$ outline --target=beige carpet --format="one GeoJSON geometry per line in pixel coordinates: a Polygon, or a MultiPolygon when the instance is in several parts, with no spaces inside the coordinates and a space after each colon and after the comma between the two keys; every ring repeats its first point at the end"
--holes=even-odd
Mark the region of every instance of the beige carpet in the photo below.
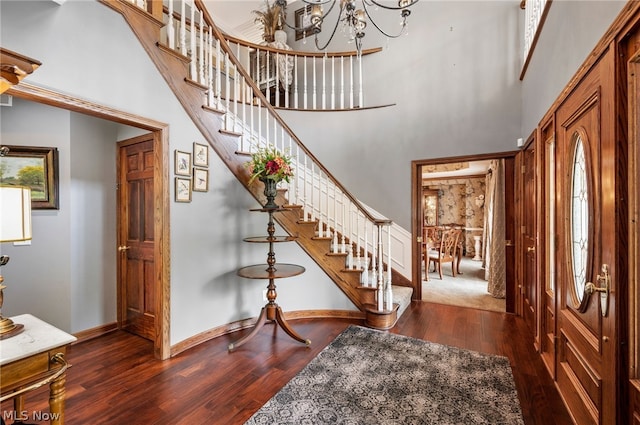
{"type": "Polygon", "coordinates": [[[423,280],[422,285],[422,300],[435,303],[459,306],[501,312],[505,312],[506,308],[505,299],[497,299],[491,296],[487,291],[487,283],[484,279],[484,269],[481,268],[482,261],[474,261],[469,258],[463,258],[460,267],[462,274],[452,277],[450,264],[445,264],[443,270],[443,279],[440,280],[438,272],[429,272],[429,282],[423,280]]]}

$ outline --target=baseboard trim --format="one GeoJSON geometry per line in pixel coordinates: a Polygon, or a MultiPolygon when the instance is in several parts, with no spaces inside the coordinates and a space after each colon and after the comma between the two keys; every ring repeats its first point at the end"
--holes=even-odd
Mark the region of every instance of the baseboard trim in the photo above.
{"type": "Polygon", "coordinates": [[[73,344],[75,344],[86,341],[105,335],[118,329],[117,323],[113,322],[96,327],[77,332],[73,334],[77,339],[73,344]]]}
{"type": "MultiPolygon", "coordinates": [[[[170,356],[173,357],[187,350],[212,339],[254,326],[256,322],[257,318],[251,318],[233,322],[207,330],[171,346],[170,352],[170,356]]],[[[286,320],[326,318],[330,318],[364,320],[365,314],[360,311],[336,310],[306,310],[300,311],[284,312],[286,320]]]]}

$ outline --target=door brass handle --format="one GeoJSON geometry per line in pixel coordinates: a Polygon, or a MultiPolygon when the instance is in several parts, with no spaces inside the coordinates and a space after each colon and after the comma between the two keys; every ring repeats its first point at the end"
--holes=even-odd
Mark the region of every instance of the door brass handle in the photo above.
{"type": "Polygon", "coordinates": [[[119,252],[123,252],[128,250],[131,248],[128,246],[119,246],[118,249],[119,252]]]}
{"type": "Polygon", "coordinates": [[[527,248],[527,252],[535,252],[535,246],[530,246],[528,247],[527,248]]]}
{"type": "Polygon", "coordinates": [[[591,282],[587,282],[585,286],[585,292],[590,295],[596,292],[600,293],[601,311],[602,316],[606,316],[608,311],[608,300],[610,289],[610,280],[609,267],[607,264],[603,264],[601,269],[602,273],[596,276],[596,282],[602,286],[598,286],[591,282]]]}

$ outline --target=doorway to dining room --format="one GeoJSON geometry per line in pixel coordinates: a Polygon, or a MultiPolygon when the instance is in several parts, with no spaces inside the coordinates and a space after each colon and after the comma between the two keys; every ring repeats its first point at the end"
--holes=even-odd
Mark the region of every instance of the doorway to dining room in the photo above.
{"type": "Polygon", "coordinates": [[[412,193],[413,199],[412,226],[416,242],[414,252],[414,276],[416,299],[429,302],[503,312],[515,312],[516,296],[515,285],[514,234],[515,230],[514,173],[516,152],[509,153],[413,161],[412,193]],[[452,228],[460,229],[453,260],[444,259],[441,265],[437,259],[443,232],[452,228]],[[437,267],[442,266],[442,279],[437,267]]]}

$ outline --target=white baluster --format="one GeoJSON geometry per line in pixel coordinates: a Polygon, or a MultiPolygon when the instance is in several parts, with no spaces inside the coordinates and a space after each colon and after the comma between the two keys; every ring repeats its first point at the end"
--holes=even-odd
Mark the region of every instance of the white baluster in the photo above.
{"type": "Polygon", "coordinates": [[[212,27],[209,27],[208,44],[208,52],[207,56],[208,60],[208,76],[207,80],[208,86],[208,91],[207,93],[208,97],[207,104],[209,107],[213,107],[214,101],[214,88],[213,81],[214,83],[213,68],[213,43],[212,27]]]}
{"type": "Polygon", "coordinates": [[[195,18],[195,4],[194,0],[191,1],[190,18],[191,18],[190,25],[190,62],[190,78],[195,81],[197,80],[196,63],[197,56],[196,47],[196,41],[195,18]]]}
{"type": "Polygon", "coordinates": [[[262,144],[263,137],[262,136],[262,102],[260,98],[259,99],[257,111],[258,119],[258,139],[256,144],[256,148],[259,148],[262,144]]]}
{"type": "Polygon", "coordinates": [[[222,61],[221,56],[221,47],[220,40],[216,40],[216,84],[217,108],[220,109],[222,100],[221,99],[221,89],[222,91],[221,74],[222,61]]]}
{"type": "Polygon", "coordinates": [[[181,54],[185,56],[187,55],[186,36],[186,14],[185,10],[186,4],[186,0],[182,0],[181,4],[181,8],[180,31],[180,48],[181,54]]]}
{"type": "Polygon", "coordinates": [[[270,55],[271,55],[270,51],[266,50],[265,52],[266,60],[265,58],[266,63],[266,67],[265,88],[265,96],[267,100],[267,102],[271,103],[270,88],[270,55]]]}
{"type": "Polygon", "coordinates": [[[383,300],[384,302],[384,296],[383,292],[384,288],[384,276],[383,255],[383,251],[382,230],[381,225],[377,224],[378,234],[378,287],[378,310],[381,311],[384,309],[383,300]]]}
{"type": "Polygon", "coordinates": [[[358,60],[359,78],[358,76],[359,82],[359,105],[357,105],[361,108],[364,107],[363,94],[363,73],[362,66],[363,68],[362,54],[358,55],[358,60]]]}
{"type": "Polygon", "coordinates": [[[340,104],[340,108],[343,109],[345,108],[345,85],[344,68],[345,70],[344,61],[344,56],[341,56],[341,68],[340,66],[341,72],[341,79],[340,104]]]}
{"type": "Polygon", "coordinates": [[[200,9],[199,32],[199,56],[198,60],[199,70],[199,81],[200,85],[205,83],[204,74],[205,67],[204,58],[204,24],[203,13],[200,9]]]}
{"type": "Polygon", "coordinates": [[[275,82],[274,87],[274,91],[275,103],[276,107],[280,107],[279,85],[280,87],[279,81],[280,72],[280,53],[276,51],[275,66],[275,73],[274,80],[275,82]]]}
{"type": "Polygon", "coordinates": [[[332,182],[333,186],[333,199],[332,203],[333,209],[333,235],[332,248],[332,252],[336,253],[340,251],[338,234],[337,217],[337,210],[336,212],[337,204],[337,197],[336,186],[334,182],[332,182]]]}
{"type": "Polygon", "coordinates": [[[352,108],[353,110],[354,104],[354,83],[353,64],[353,56],[349,57],[350,66],[350,70],[349,74],[351,77],[349,93],[350,103],[349,102],[350,108],[352,108]]]}
{"type": "Polygon", "coordinates": [[[385,283],[386,287],[385,298],[385,310],[390,311],[393,309],[392,279],[392,274],[391,251],[391,225],[387,225],[387,242],[388,246],[387,253],[387,279],[385,283]]]}
{"type": "Polygon", "coordinates": [[[230,106],[230,97],[231,93],[230,82],[230,63],[229,54],[225,52],[225,92],[226,98],[225,105],[225,109],[227,113],[225,115],[225,129],[228,130],[230,129],[230,116],[229,112],[231,111],[230,106]]]}
{"type": "Polygon", "coordinates": [[[308,107],[308,93],[307,72],[307,57],[304,57],[303,82],[303,109],[307,109],[308,107]]]}
{"type": "Polygon", "coordinates": [[[326,108],[326,67],[327,55],[325,50],[325,54],[322,58],[322,86],[321,91],[322,105],[322,109],[325,110],[326,108]]]}
{"type": "Polygon", "coordinates": [[[317,61],[316,57],[313,57],[312,60],[313,66],[312,75],[313,79],[312,96],[312,109],[317,109],[317,91],[318,93],[317,84],[317,75],[316,71],[317,65],[317,61]]]}
{"type": "Polygon", "coordinates": [[[299,104],[298,93],[298,63],[299,59],[297,55],[295,55],[294,58],[293,82],[293,98],[294,108],[298,108],[299,104]]]}
{"type": "Polygon", "coordinates": [[[368,279],[369,260],[368,247],[368,231],[367,227],[368,223],[367,219],[364,224],[364,248],[365,256],[364,254],[365,259],[364,263],[365,275],[367,278],[367,280],[365,280],[365,283],[368,287],[370,283],[368,279]]]}
{"type": "Polygon", "coordinates": [[[375,287],[377,280],[377,263],[376,258],[377,258],[376,254],[377,250],[376,237],[376,231],[375,226],[372,226],[372,242],[371,265],[371,287],[375,287]]]}
{"type": "Polygon", "coordinates": [[[168,45],[171,50],[175,49],[175,33],[173,13],[173,6],[174,0],[168,0],[168,16],[167,31],[168,45]]]}
{"type": "Polygon", "coordinates": [[[331,109],[335,109],[335,57],[334,55],[331,59],[331,109]]]}
{"type": "Polygon", "coordinates": [[[342,232],[341,249],[341,253],[346,253],[346,242],[347,224],[345,221],[346,204],[345,203],[345,196],[344,192],[340,192],[342,193],[342,232]]]}
{"type": "Polygon", "coordinates": [[[238,77],[239,73],[236,65],[232,63],[234,79],[233,80],[233,122],[232,131],[236,131],[237,126],[238,114],[238,97],[239,91],[238,82],[239,84],[238,77]]]}
{"type": "Polygon", "coordinates": [[[296,205],[300,205],[300,193],[299,189],[300,181],[298,176],[300,175],[300,158],[299,145],[296,144],[296,150],[295,148],[296,154],[295,153],[296,163],[296,169],[294,175],[296,176],[295,179],[296,183],[295,188],[295,203],[296,205]]]}
{"type": "MultiPolygon", "coordinates": [[[[240,88],[242,92],[240,96],[241,104],[241,111],[242,117],[240,120],[242,130],[242,134],[239,141],[240,145],[239,152],[244,152],[246,143],[246,136],[248,132],[246,129],[246,103],[245,99],[247,90],[247,86],[246,81],[244,75],[242,75],[240,81],[240,88]]],[[[252,129],[248,131],[250,135],[252,129]]]]}
{"type": "Polygon", "coordinates": [[[309,202],[311,215],[310,220],[315,222],[314,194],[315,192],[315,179],[314,164],[315,163],[311,162],[311,173],[310,198],[309,202]]]}

